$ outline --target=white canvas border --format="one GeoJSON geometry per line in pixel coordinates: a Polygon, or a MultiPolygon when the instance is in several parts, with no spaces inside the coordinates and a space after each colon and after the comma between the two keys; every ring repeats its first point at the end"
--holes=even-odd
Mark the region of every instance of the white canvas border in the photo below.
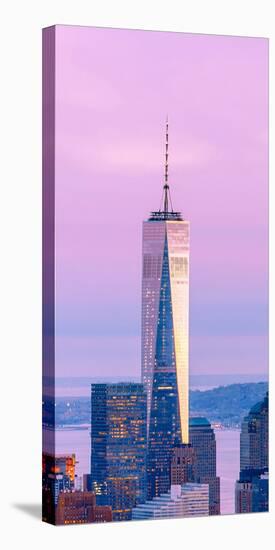
{"type": "MultiPolygon", "coordinates": [[[[11,547],[23,544],[31,548],[67,547],[72,548],[93,545],[103,548],[138,548],[152,545],[159,548],[166,548],[172,545],[229,549],[245,546],[252,549],[267,545],[273,519],[274,484],[271,477],[271,513],[246,516],[234,516],[94,526],[56,528],[43,524],[27,511],[36,511],[32,506],[40,502],[41,417],[40,412],[41,380],[41,28],[55,23],[165,30],[270,37],[270,99],[274,96],[274,54],[273,47],[274,31],[272,1],[193,1],[141,1],[133,3],[119,0],[95,2],[91,0],[34,2],[27,0],[23,2],[11,0],[5,7],[2,17],[1,42],[2,61],[1,72],[1,123],[3,136],[1,168],[1,279],[2,333],[1,360],[3,381],[2,386],[1,413],[2,443],[6,439],[2,453],[2,479],[1,504],[5,506],[5,520],[2,513],[2,529],[11,547]],[[25,502],[25,513],[19,506],[25,502]]],[[[273,229],[274,200],[272,189],[274,177],[274,160],[270,157],[270,235],[273,229]]],[[[271,345],[270,363],[271,395],[271,441],[275,442],[274,433],[273,381],[272,370],[274,353],[271,345]]],[[[270,101],[270,151],[274,151],[274,104],[270,101]]],[[[274,294],[271,287],[271,337],[272,341],[274,294]]],[[[271,254],[270,281],[274,272],[274,254],[271,254]]]]}

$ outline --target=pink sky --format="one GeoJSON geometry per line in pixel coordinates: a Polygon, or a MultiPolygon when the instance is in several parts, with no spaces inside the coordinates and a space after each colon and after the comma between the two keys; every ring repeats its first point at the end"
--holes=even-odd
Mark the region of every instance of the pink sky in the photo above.
{"type": "Polygon", "coordinates": [[[165,117],[169,114],[170,134],[170,187],[174,209],[180,210],[191,223],[190,336],[190,373],[267,373],[268,197],[268,43],[266,39],[58,26],[56,37],[56,373],[60,376],[140,375],[141,241],[142,220],[147,218],[150,211],[159,208],[163,182],[165,117]]]}

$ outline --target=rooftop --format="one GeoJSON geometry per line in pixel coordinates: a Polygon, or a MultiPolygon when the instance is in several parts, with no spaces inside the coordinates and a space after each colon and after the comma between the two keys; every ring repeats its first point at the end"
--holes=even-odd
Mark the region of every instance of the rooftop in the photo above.
{"type": "Polygon", "coordinates": [[[268,408],[268,393],[267,393],[264,399],[261,401],[255,404],[250,410],[249,415],[252,414],[260,413],[268,408]]]}
{"type": "Polygon", "coordinates": [[[204,417],[191,417],[189,420],[189,425],[190,427],[201,426],[211,426],[210,422],[204,417]]]}
{"type": "Polygon", "coordinates": [[[176,212],[170,211],[171,212],[160,211],[160,210],[155,212],[151,212],[149,219],[149,221],[161,221],[165,220],[174,221],[181,221],[183,220],[182,216],[180,212],[176,212]]]}

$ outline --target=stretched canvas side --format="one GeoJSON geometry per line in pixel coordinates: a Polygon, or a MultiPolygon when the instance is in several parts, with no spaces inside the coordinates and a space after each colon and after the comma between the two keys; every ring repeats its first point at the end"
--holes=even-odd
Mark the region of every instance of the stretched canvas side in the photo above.
{"type": "Polygon", "coordinates": [[[43,436],[42,449],[43,453],[42,460],[42,520],[54,524],[56,523],[54,498],[55,444],[55,35],[56,31],[55,26],[43,29],[42,40],[43,55],[42,72],[42,91],[43,95],[42,112],[42,197],[43,201],[42,212],[43,226],[42,230],[43,276],[42,284],[43,294],[43,341],[42,345],[43,365],[43,402],[43,419],[42,432],[43,436]]]}

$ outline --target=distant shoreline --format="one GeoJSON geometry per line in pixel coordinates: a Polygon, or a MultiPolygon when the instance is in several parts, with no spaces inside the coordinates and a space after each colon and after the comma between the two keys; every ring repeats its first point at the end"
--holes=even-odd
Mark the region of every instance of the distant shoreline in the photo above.
{"type": "MultiPolygon", "coordinates": [[[[90,387],[92,383],[119,383],[123,382],[128,383],[141,383],[140,377],[57,377],[51,385],[51,379],[44,377],[43,382],[43,391],[44,395],[51,394],[54,387],[56,399],[81,399],[90,396],[90,387]]],[[[251,375],[242,374],[238,375],[224,374],[226,375],[190,375],[190,391],[197,391],[204,392],[221,387],[225,387],[236,384],[251,384],[264,383],[268,384],[268,377],[259,374],[251,375]]]]}
{"type": "MultiPolygon", "coordinates": [[[[239,384],[232,384],[220,386],[214,388],[201,390],[190,390],[189,394],[190,400],[190,416],[202,416],[207,418],[213,426],[221,427],[224,429],[239,428],[243,419],[248,413],[252,406],[263,399],[268,389],[268,383],[262,381],[239,384]]],[[[90,390],[84,395],[71,396],[65,395],[44,396],[43,401],[43,426],[67,427],[64,429],[71,429],[72,426],[84,426],[89,424],[91,412],[90,390]]]]}

